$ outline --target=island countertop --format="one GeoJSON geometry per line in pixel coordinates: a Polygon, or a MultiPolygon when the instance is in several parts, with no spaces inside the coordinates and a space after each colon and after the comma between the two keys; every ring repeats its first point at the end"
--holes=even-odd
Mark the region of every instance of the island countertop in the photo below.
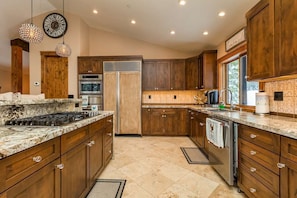
{"type": "Polygon", "coordinates": [[[267,131],[277,134],[295,139],[297,139],[297,118],[291,118],[282,116],[270,115],[265,116],[255,115],[254,113],[242,111],[231,111],[233,112],[225,111],[220,112],[216,111],[210,111],[214,108],[210,108],[197,105],[191,105],[169,104],[170,105],[162,104],[145,104],[141,106],[144,108],[185,108],[197,111],[208,114],[210,116],[226,119],[238,123],[253,127],[267,131]]]}
{"type": "Polygon", "coordinates": [[[64,126],[0,126],[0,159],[4,158],[24,150],[62,135],[82,127],[90,124],[106,117],[113,115],[113,111],[102,111],[99,115],[68,124],[64,126]]]}

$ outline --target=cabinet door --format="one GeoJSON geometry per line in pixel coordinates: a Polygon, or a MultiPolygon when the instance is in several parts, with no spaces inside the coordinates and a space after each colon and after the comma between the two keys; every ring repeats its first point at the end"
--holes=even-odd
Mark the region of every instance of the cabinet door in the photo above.
{"type": "Polygon", "coordinates": [[[205,147],[205,143],[206,129],[206,119],[204,115],[205,114],[198,113],[196,118],[197,120],[197,140],[198,146],[202,149],[206,148],[205,147]]]}
{"type": "Polygon", "coordinates": [[[142,135],[150,135],[151,129],[151,123],[150,125],[151,121],[150,119],[151,109],[149,108],[143,108],[142,111],[142,135]]]}
{"type": "Polygon", "coordinates": [[[22,181],[13,186],[3,193],[3,197],[16,197],[29,198],[33,197],[48,198],[59,198],[60,196],[60,178],[61,170],[55,166],[59,164],[60,160],[61,159],[57,159],[34,173],[22,181]]]}
{"type": "Polygon", "coordinates": [[[64,166],[63,170],[62,171],[61,195],[63,198],[66,197],[74,197],[78,198],[83,197],[87,194],[89,186],[88,179],[88,165],[89,167],[88,158],[88,147],[85,142],[84,142],[74,148],[63,155],[61,157],[61,162],[64,166]]]}
{"type": "Polygon", "coordinates": [[[285,167],[280,169],[280,192],[281,196],[279,197],[289,198],[293,197],[292,198],[297,197],[297,181],[296,177],[297,173],[297,163],[282,157],[281,158],[281,163],[286,165],[285,166],[285,167]]]}
{"type": "Polygon", "coordinates": [[[104,73],[103,72],[102,60],[96,57],[78,57],[78,74],[93,73],[100,74],[104,73]]]}
{"type": "Polygon", "coordinates": [[[185,88],[185,60],[172,60],[170,70],[170,89],[173,90],[184,90],[185,88]]]}
{"type": "Polygon", "coordinates": [[[161,113],[160,109],[152,109],[151,112],[151,135],[163,135],[165,132],[163,125],[164,121],[164,117],[162,117],[162,111],[161,113]]]}
{"type": "Polygon", "coordinates": [[[247,54],[248,52],[247,71],[248,75],[247,78],[248,80],[268,78],[275,75],[275,59],[275,50],[277,50],[275,44],[278,42],[274,42],[274,0],[262,0],[254,7],[247,13],[247,54]]]}
{"type": "Polygon", "coordinates": [[[103,170],[104,166],[103,161],[103,137],[104,129],[100,131],[99,131],[93,136],[90,139],[90,143],[89,141],[90,147],[89,152],[90,158],[89,156],[90,162],[89,170],[90,172],[90,183],[92,183],[96,180],[99,175],[103,170]]]}
{"type": "Polygon", "coordinates": [[[156,62],[154,61],[144,61],[142,67],[142,88],[144,91],[147,90],[156,90],[156,81],[157,77],[156,62]]]}
{"type": "Polygon", "coordinates": [[[213,89],[217,87],[217,51],[215,50],[210,50],[205,52],[200,56],[199,61],[199,78],[198,76],[199,84],[199,88],[204,89],[213,89]]]}
{"type": "Polygon", "coordinates": [[[179,135],[184,136],[189,135],[187,128],[188,120],[188,113],[187,109],[176,109],[176,113],[178,116],[177,120],[175,124],[175,128],[177,129],[177,135],[179,135]]]}
{"type": "Polygon", "coordinates": [[[198,59],[197,57],[193,57],[193,58],[186,59],[186,66],[185,70],[186,76],[186,89],[189,90],[199,89],[198,74],[198,59]]]}
{"type": "Polygon", "coordinates": [[[280,45],[279,51],[280,57],[279,65],[278,70],[280,76],[292,74],[297,74],[297,53],[296,55],[297,49],[297,25],[296,21],[297,17],[297,5],[296,1],[290,1],[280,0],[276,2],[276,19],[281,19],[276,21],[276,25],[275,29],[280,39],[279,43],[280,45]]]}
{"type": "Polygon", "coordinates": [[[162,118],[164,123],[163,124],[164,129],[163,129],[165,134],[163,135],[177,135],[178,127],[179,129],[178,122],[178,116],[179,118],[178,112],[172,109],[171,108],[170,111],[165,111],[167,112],[162,113],[162,118]]]}
{"type": "Polygon", "coordinates": [[[156,82],[156,86],[157,90],[170,90],[170,61],[168,60],[164,61],[157,61],[156,69],[157,71],[156,82]]]}

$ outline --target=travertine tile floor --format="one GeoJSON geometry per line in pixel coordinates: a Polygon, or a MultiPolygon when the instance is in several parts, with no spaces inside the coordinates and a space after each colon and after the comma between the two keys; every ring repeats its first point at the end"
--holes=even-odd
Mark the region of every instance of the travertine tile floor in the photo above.
{"type": "Polygon", "coordinates": [[[234,197],[245,197],[243,193],[238,193],[236,188],[228,186],[214,170],[208,165],[188,164],[180,148],[181,147],[188,147],[195,146],[188,137],[114,137],[114,157],[99,178],[106,179],[126,179],[127,181],[122,198],[191,198],[222,197],[227,198],[234,197]]]}

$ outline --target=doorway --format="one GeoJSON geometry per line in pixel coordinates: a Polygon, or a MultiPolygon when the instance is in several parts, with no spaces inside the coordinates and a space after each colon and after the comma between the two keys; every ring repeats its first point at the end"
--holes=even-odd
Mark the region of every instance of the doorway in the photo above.
{"type": "Polygon", "coordinates": [[[45,93],[45,98],[68,98],[68,58],[59,56],[54,52],[41,52],[41,93],[45,93]]]}

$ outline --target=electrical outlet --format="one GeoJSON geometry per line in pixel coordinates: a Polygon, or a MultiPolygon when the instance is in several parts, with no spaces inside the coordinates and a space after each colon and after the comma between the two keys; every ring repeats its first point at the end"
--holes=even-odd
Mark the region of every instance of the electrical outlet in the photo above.
{"type": "Polygon", "coordinates": [[[274,92],[274,101],[283,101],[283,92],[274,92]]]}
{"type": "Polygon", "coordinates": [[[151,99],[151,95],[148,95],[148,99],[151,99]]]}
{"type": "Polygon", "coordinates": [[[173,98],[174,99],[176,99],[177,98],[175,94],[173,98]]]}

